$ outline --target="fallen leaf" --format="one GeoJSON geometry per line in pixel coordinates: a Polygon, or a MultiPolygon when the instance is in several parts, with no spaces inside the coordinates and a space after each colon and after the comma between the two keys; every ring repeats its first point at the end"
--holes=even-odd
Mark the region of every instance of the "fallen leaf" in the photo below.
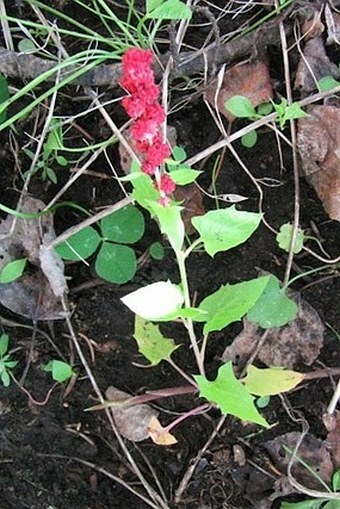
{"type": "Polygon", "coordinates": [[[339,76],[339,68],[332,62],[331,62],[325,50],[323,39],[321,36],[317,36],[307,41],[303,51],[303,55],[300,60],[297,68],[294,86],[295,89],[299,89],[304,92],[311,92],[318,89],[317,83],[323,76],[331,76],[337,79],[339,76]]]}
{"type": "Polygon", "coordinates": [[[174,199],[179,202],[184,208],[182,212],[182,218],[184,223],[185,231],[187,235],[191,235],[196,232],[196,231],[192,224],[191,219],[197,216],[201,216],[205,214],[205,211],[203,203],[203,194],[196,185],[193,183],[188,185],[182,186],[177,186],[174,193],[174,199]]]}
{"type": "Polygon", "coordinates": [[[334,470],[340,469],[340,412],[336,412],[335,414],[331,414],[327,413],[323,415],[323,422],[328,432],[326,442],[332,458],[334,466],[334,470]]]}
{"type": "Polygon", "coordinates": [[[278,394],[289,391],[298,385],[304,378],[304,374],[290,370],[286,370],[276,367],[277,368],[260,369],[252,365],[249,365],[247,371],[247,376],[241,380],[242,382],[250,393],[259,396],[277,395],[278,394]]]}
{"type": "Polygon", "coordinates": [[[301,158],[303,172],[307,179],[316,191],[326,211],[331,219],[340,221],[340,113],[340,109],[332,105],[309,106],[308,111],[310,117],[299,119],[298,124],[298,147],[301,158]]]}
{"type": "Polygon", "coordinates": [[[110,407],[111,412],[116,425],[120,433],[126,438],[134,442],[138,442],[149,438],[149,426],[152,418],[156,418],[159,413],[147,404],[130,405],[123,401],[132,397],[131,395],[112,386],[109,386],[105,393],[107,401],[114,401],[116,404],[110,407]],[[123,400],[120,405],[119,400],[123,400]]]}
{"type": "Polygon", "coordinates": [[[151,437],[152,441],[158,445],[166,446],[176,444],[178,440],[171,434],[162,426],[157,418],[154,415],[150,420],[148,428],[150,439],[151,437]]]}
{"type": "MultiPolygon", "coordinates": [[[[293,297],[298,306],[298,313],[296,318],[286,325],[282,327],[274,327],[270,329],[268,335],[264,344],[257,355],[257,359],[267,366],[277,366],[292,369],[297,366],[302,362],[307,365],[311,365],[317,358],[323,345],[323,337],[324,327],[319,316],[312,306],[300,297],[296,295],[291,297],[293,297]]],[[[222,356],[222,360],[226,362],[231,360],[240,371],[249,357],[256,347],[263,333],[263,329],[247,320],[243,320],[244,329],[234,340],[232,344],[226,348],[222,356]]]]}
{"type": "MultiPolygon", "coordinates": [[[[14,230],[12,232],[13,217],[9,216],[0,223],[0,235],[2,239],[0,245],[0,270],[9,262],[24,257],[28,258],[30,265],[25,271],[21,278],[10,283],[0,284],[0,303],[5,307],[15,313],[34,320],[52,320],[64,318],[60,297],[68,290],[64,273],[64,266],[62,260],[52,251],[47,253],[43,245],[44,239],[54,239],[53,214],[47,214],[36,218],[28,219],[16,218],[14,230]]],[[[39,200],[29,197],[23,201],[21,212],[33,214],[40,212],[45,208],[45,204],[39,200]]]]}
{"type": "Polygon", "coordinates": [[[325,6],[325,17],[327,28],[328,35],[326,43],[327,45],[334,44],[340,45],[340,14],[336,12],[331,10],[330,6],[327,3],[325,6]]]}
{"type": "Polygon", "coordinates": [[[237,64],[227,69],[224,75],[221,87],[217,90],[218,84],[218,80],[214,80],[208,87],[206,91],[206,98],[213,107],[217,107],[218,111],[226,117],[229,121],[233,121],[235,117],[225,108],[225,101],[236,95],[248,97],[254,107],[268,101],[273,98],[273,91],[267,63],[261,60],[237,64]]]}
{"type": "MultiPolygon", "coordinates": [[[[306,463],[326,483],[330,483],[334,467],[326,443],[311,434],[307,434],[304,438],[297,452],[296,459],[292,467],[292,475],[302,485],[310,489],[320,490],[322,487],[316,476],[311,473],[308,469],[301,464],[300,460],[306,463]]],[[[288,465],[293,452],[301,436],[299,432],[293,432],[274,438],[276,439],[261,444],[269,453],[276,468],[282,472],[287,472],[288,465]]]]}

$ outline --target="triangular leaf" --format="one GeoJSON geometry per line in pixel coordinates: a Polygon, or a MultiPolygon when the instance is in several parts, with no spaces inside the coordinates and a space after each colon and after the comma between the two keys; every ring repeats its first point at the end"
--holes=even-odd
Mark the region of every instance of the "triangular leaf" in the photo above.
{"type": "Polygon", "coordinates": [[[282,368],[275,367],[260,369],[252,365],[248,366],[247,375],[242,381],[249,393],[259,396],[267,396],[274,395],[289,391],[298,385],[304,378],[304,374],[290,370],[286,370],[282,368]]]}
{"type": "Polygon", "coordinates": [[[262,214],[240,211],[236,210],[235,205],[225,209],[210,211],[202,216],[192,218],[192,224],[198,230],[201,239],[204,244],[205,249],[210,256],[214,256],[218,252],[225,251],[238,245],[246,241],[258,227],[261,221],[262,214]]]}
{"type": "Polygon", "coordinates": [[[161,232],[167,236],[170,243],[173,249],[177,252],[181,250],[183,244],[185,233],[185,229],[183,221],[181,217],[181,212],[183,208],[177,205],[171,204],[165,207],[155,202],[148,202],[151,210],[153,214],[157,217],[160,226],[161,232]]]}
{"type": "Polygon", "coordinates": [[[140,170],[135,169],[132,175],[138,175],[138,178],[132,180],[133,190],[131,197],[141,206],[147,210],[152,214],[150,203],[157,203],[159,196],[159,192],[155,188],[152,180],[150,176],[141,172],[140,170]]]}
{"type": "Polygon", "coordinates": [[[262,294],[256,303],[248,312],[247,319],[258,324],[265,329],[273,327],[280,327],[295,319],[298,311],[298,307],[294,301],[286,296],[280,286],[279,280],[274,276],[270,276],[269,281],[262,294]]]}
{"type": "Polygon", "coordinates": [[[160,281],[146,286],[124,296],[121,300],[132,311],[136,314],[147,320],[151,320],[156,321],[168,315],[177,311],[182,305],[184,301],[184,298],[182,293],[178,286],[173,284],[169,281],[160,281]]]}
{"type": "Polygon", "coordinates": [[[233,372],[232,363],[230,362],[219,368],[217,378],[213,381],[208,381],[204,376],[198,375],[194,376],[196,382],[200,390],[200,397],[204,397],[211,402],[217,404],[223,414],[231,414],[245,421],[250,421],[268,428],[268,424],[258,411],[254,403],[254,397],[250,395],[246,388],[242,384],[235,376],[233,372]]]}
{"type": "Polygon", "coordinates": [[[6,354],[8,350],[9,340],[9,336],[6,334],[2,334],[0,338],[0,360],[6,354]]]}
{"type": "Polygon", "coordinates": [[[197,178],[202,172],[197,170],[192,169],[189,167],[181,166],[176,169],[172,170],[170,173],[172,180],[178,185],[186,185],[195,181],[197,178]]]}
{"type": "Polygon", "coordinates": [[[214,331],[219,331],[231,323],[241,319],[260,297],[269,280],[268,276],[246,281],[233,285],[228,284],[220,287],[220,289],[204,299],[199,306],[199,309],[208,313],[207,318],[204,320],[207,322],[204,327],[204,334],[214,331]]]}
{"type": "Polygon", "coordinates": [[[160,361],[169,359],[171,355],[178,347],[172,339],[164,337],[160,331],[158,326],[146,320],[136,314],[135,319],[135,325],[134,338],[136,339],[140,353],[142,354],[150,361],[151,365],[157,365],[160,361]]]}

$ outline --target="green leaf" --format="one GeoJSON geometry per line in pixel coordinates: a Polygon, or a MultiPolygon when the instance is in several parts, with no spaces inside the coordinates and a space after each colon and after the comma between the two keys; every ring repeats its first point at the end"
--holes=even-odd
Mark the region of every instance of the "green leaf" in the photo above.
{"type": "Polygon", "coordinates": [[[332,483],[333,491],[335,492],[340,491],[340,470],[337,470],[333,475],[332,479],[332,483]]]}
{"type": "Polygon", "coordinates": [[[152,12],[148,13],[148,17],[151,19],[168,20],[178,20],[191,19],[192,15],[192,11],[186,4],[179,0],[165,0],[162,4],[155,8],[152,12]]]}
{"type": "Polygon", "coordinates": [[[58,178],[56,172],[51,168],[47,166],[44,170],[47,177],[53,184],[57,184],[58,180],[58,178]]]}
{"type": "Polygon", "coordinates": [[[97,256],[95,264],[95,269],[99,277],[112,283],[119,284],[123,284],[131,280],[135,275],[137,268],[137,262],[135,253],[132,248],[123,245],[104,242],[101,247],[97,256]]]}
{"type": "Polygon", "coordinates": [[[0,273],[0,283],[6,284],[11,282],[21,277],[24,271],[27,262],[27,258],[18,259],[7,263],[2,269],[0,273]]]}
{"type": "MultiPolygon", "coordinates": [[[[293,225],[286,223],[281,226],[279,232],[276,236],[276,239],[280,248],[288,252],[290,251],[290,246],[292,235],[293,229],[293,225]]],[[[304,241],[305,237],[304,232],[301,228],[297,228],[297,229],[293,251],[296,254],[300,252],[303,248],[304,241]]]]}
{"type": "Polygon", "coordinates": [[[22,38],[18,43],[18,51],[21,53],[28,53],[34,51],[36,51],[36,46],[32,40],[28,38],[22,38]]]}
{"type": "Polygon", "coordinates": [[[204,244],[205,249],[210,256],[214,256],[218,252],[230,249],[246,241],[258,227],[261,221],[262,214],[240,211],[236,210],[234,205],[231,207],[219,210],[210,211],[202,216],[192,217],[192,223],[200,235],[201,239],[204,244]]]}
{"type": "Polygon", "coordinates": [[[269,114],[273,111],[273,106],[271,102],[266,102],[261,104],[257,107],[257,111],[258,115],[265,116],[269,114]]]}
{"type": "Polygon", "coordinates": [[[249,393],[259,396],[266,396],[275,395],[289,391],[298,385],[304,378],[304,374],[278,367],[275,367],[260,369],[252,365],[249,365],[247,371],[247,376],[241,380],[247,389],[249,393]]]}
{"type": "Polygon", "coordinates": [[[149,205],[152,212],[157,218],[159,222],[161,232],[167,236],[170,243],[175,252],[179,252],[181,249],[183,244],[185,232],[184,224],[181,216],[181,212],[183,208],[179,206],[172,203],[165,207],[155,202],[149,202],[149,205]]]}
{"type": "Polygon", "coordinates": [[[159,198],[159,192],[155,188],[152,180],[150,176],[143,173],[139,170],[138,171],[134,170],[136,171],[131,175],[137,174],[139,178],[133,179],[131,182],[133,186],[133,191],[130,196],[141,206],[147,210],[152,214],[152,211],[150,203],[157,203],[159,198]]]}
{"type": "Polygon", "coordinates": [[[160,281],[148,285],[126,295],[121,300],[126,306],[137,315],[149,321],[157,321],[174,313],[177,317],[177,312],[183,304],[184,300],[183,294],[179,287],[169,281],[160,281]]]}
{"type": "Polygon", "coordinates": [[[307,500],[299,502],[282,502],[280,506],[280,509],[320,509],[327,499],[319,499],[317,500],[313,499],[309,499],[311,500],[307,500]]]}
{"type": "Polygon", "coordinates": [[[241,143],[244,147],[249,148],[251,148],[255,146],[257,142],[258,136],[257,137],[257,132],[258,131],[254,130],[246,134],[241,137],[241,143]]]}
{"type": "Polygon", "coordinates": [[[203,300],[199,305],[199,309],[207,312],[208,314],[204,328],[204,334],[214,331],[219,331],[231,323],[240,320],[255,303],[261,295],[268,282],[270,277],[266,276],[232,285],[228,284],[224,286],[203,300]]]}
{"type": "Polygon", "coordinates": [[[137,242],[144,234],[145,224],[143,215],[139,209],[132,205],[127,206],[103,218],[100,223],[102,234],[105,239],[114,242],[130,244],[137,242]]]}
{"type": "Polygon", "coordinates": [[[340,84],[340,82],[335,79],[331,76],[323,76],[318,82],[318,84],[320,92],[326,92],[331,90],[334,88],[339,86],[340,84]]]}
{"type": "Polygon", "coordinates": [[[56,382],[62,383],[67,380],[73,375],[73,371],[71,366],[68,364],[62,361],[58,360],[51,360],[44,368],[45,371],[51,371],[53,380],[58,381],[56,382]]]}
{"type": "Polygon", "coordinates": [[[162,4],[164,0],[147,0],[147,12],[148,14],[152,11],[158,7],[162,4]]]}
{"type": "Polygon", "coordinates": [[[225,108],[237,118],[251,118],[257,115],[254,107],[251,101],[247,97],[239,95],[235,95],[225,101],[225,108]]]}
{"type": "Polygon", "coordinates": [[[1,374],[1,380],[4,386],[7,387],[10,385],[10,378],[9,374],[5,369],[1,374]]]}
{"type": "Polygon", "coordinates": [[[219,368],[217,378],[212,382],[207,380],[204,376],[199,375],[193,376],[200,390],[200,397],[204,397],[211,402],[217,404],[223,414],[231,414],[245,421],[253,422],[265,427],[269,427],[268,423],[259,413],[254,403],[254,397],[250,395],[246,389],[239,380],[237,380],[233,372],[232,363],[229,362],[219,368]]]}
{"type": "MultiPolygon", "coordinates": [[[[0,106],[4,103],[9,99],[9,89],[7,80],[1,73],[0,76],[0,106]]],[[[4,122],[6,120],[7,116],[7,109],[4,109],[0,114],[0,124],[4,122]]]]}
{"type": "Polygon", "coordinates": [[[63,156],[58,155],[57,157],[56,155],[56,160],[59,165],[65,167],[68,165],[68,160],[63,156]]]}
{"type": "Polygon", "coordinates": [[[84,228],[75,234],[71,236],[68,240],[60,244],[55,247],[56,252],[65,260],[78,261],[86,259],[94,253],[98,247],[101,241],[100,237],[96,230],[93,227],[89,226],[84,228]]]}
{"type": "Polygon", "coordinates": [[[159,242],[154,242],[150,247],[149,249],[150,255],[153,259],[158,260],[162,260],[164,257],[164,249],[163,245],[159,242]]]}
{"type": "Polygon", "coordinates": [[[197,178],[202,172],[197,170],[192,169],[189,167],[183,166],[179,166],[178,169],[175,169],[170,172],[171,177],[176,184],[179,185],[186,185],[195,181],[197,178]]]}
{"type": "Polygon", "coordinates": [[[205,322],[207,318],[208,313],[198,308],[194,308],[190,307],[191,308],[183,308],[178,311],[177,314],[176,318],[188,318],[194,321],[201,322],[205,322]]]}
{"type": "Polygon", "coordinates": [[[178,347],[172,339],[164,337],[160,331],[158,326],[136,315],[135,318],[135,326],[134,337],[137,342],[139,350],[150,362],[153,366],[157,365],[160,361],[169,359],[171,355],[178,347]]]}
{"type": "Polygon", "coordinates": [[[267,407],[270,401],[270,396],[263,396],[257,399],[256,400],[256,406],[261,409],[267,407]]]}
{"type": "Polygon", "coordinates": [[[289,106],[286,99],[282,99],[281,103],[277,105],[278,104],[272,103],[279,116],[279,120],[280,128],[283,129],[285,125],[286,121],[306,117],[309,115],[304,112],[298,102],[294,102],[289,106]]]}
{"type": "Polygon", "coordinates": [[[8,350],[9,340],[9,336],[6,334],[2,334],[0,338],[0,359],[6,354],[8,350]]]}
{"type": "Polygon", "coordinates": [[[262,294],[256,303],[248,312],[247,319],[260,325],[264,329],[283,326],[296,318],[298,310],[296,303],[291,299],[286,296],[280,286],[280,282],[276,277],[271,275],[269,281],[262,294]]]}
{"type": "Polygon", "coordinates": [[[10,370],[17,366],[18,362],[19,361],[15,361],[7,360],[4,363],[6,368],[10,370]]]}
{"type": "Polygon", "coordinates": [[[329,500],[323,507],[322,505],[322,509],[339,509],[340,507],[339,499],[332,499],[334,500],[329,500]]]}
{"type": "Polygon", "coordinates": [[[186,159],[188,157],[184,148],[176,145],[172,149],[172,154],[175,161],[180,162],[186,159]]]}

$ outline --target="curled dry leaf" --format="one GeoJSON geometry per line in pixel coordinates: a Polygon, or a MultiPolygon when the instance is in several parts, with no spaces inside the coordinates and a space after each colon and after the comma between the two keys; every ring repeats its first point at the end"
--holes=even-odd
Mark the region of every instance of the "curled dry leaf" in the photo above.
{"type": "Polygon", "coordinates": [[[134,442],[138,442],[146,439],[150,437],[149,429],[150,423],[152,418],[157,418],[158,412],[148,405],[144,404],[130,405],[124,402],[127,398],[131,398],[131,395],[112,386],[110,386],[106,391],[106,400],[118,403],[110,408],[115,423],[120,433],[126,438],[134,442]],[[119,400],[124,400],[120,405],[119,400]]]}
{"type": "MultiPolygon", "coordinates": [[[[34,320],[51,320],[63,318],[63,312],[59,297],[67,291],[67,286],[63,271],[64,267],[61,259],[57,256],[43,254],[43,238],[53,239],[55,235],[52,214],[47,214],[40,217],[29,219],[22,219],[18,218],[14,221],[15,226],[12,232],[13,217],[9,216],[0,223],[0,235],[2,239],[0,245],[0,270],[8,263],[17,259],[26,257],[32,265],[19,280],[4,284],[0,284],[0,303],[5,307],[13,312],[34,320]],[[48,257],[50,262],[45,264],[48,257]]],[[[27,213],[37,213],[45,209],[45,204],[39,200],[27,196],[22,205],[21,211],[27,213]]]]}
{"type": "Polygon", "coordinates": [[[325,10],[325,17],[327,28],[328,36],[326,41],[327,45],[334,44],[340,45],[340,14],[336,12],[331,10],[330,6],[326,3],[325,10]]]}
{"type": "Polygon", "coordinates": [[[321,105],[319,106],[313,106],[308,109],[309,117],[299,119],[298,124],[298,147],[301,158],[303,173],[316,191],[326,211],[331,219],[340,221],[340,109],[333,105],[321,105]]]}
{"type": "Polygon", "coordinates": [[[300,59],[297,70],[294,86],[295,89],[299,89],[303,92],[310,92],[318,89],[317,83],[322,77],[331,76],[336,79],[339,77],[339,68],[332,62],[331,62],[325,50],[324,43],[321,36],[317,36],[307,41],[303,51],[303,55],[300,59]]]}
{"type": "Polygon", "coordinates": [[[206,98],[213,107],[217,107],[218,111],[226,117],[230,121],[234,120],[234,116],[225,108],[225,101],[234,96],[239,95],[247,97],[252,103],[254,107],[268,101],[273,98],[273,91],[267,63],[261,60],[237,64],[232,67],[228,68],[224,75],[221,87],[217,90],[218,84],[217,79],[213,81],[206,90],[206,98]]]}
{"type": "Polygon", "coordinates": [[[148,428],[149,434],[153,442],[159,445],[165,446],[172,445],[177,443],[177,439],[171,434],[162,426],[157,418],[154,415],[150,420],[148,428]]]}
{"type": "MultiPolygon", "coordinates": [[[[268,366],[277,366],[292,369],[297,366],[302,362],[307,365],[311,365],[317,358],[323,345],[323,337],[324,327],[319,316],[312,306],[300,297],[294,299],[298,305],[298,315],[293,321],[282,327],[274,327],[270,329],[265,342],[258,354],[256,358],[268,366]]],[[[243,331],[236,337],[231,345],[225,349],[221,359],[225,362],[232,361],[237,368],[241,370],[256,347],[263,333],[263,329],[245,319],[243,331]]]]}
{"type": "Polygon", "coordinates": [[[323,422],[328,432],[326,440],[326,443],[330,452],[333,462],[335,471],[340,469],[340,411],[335,414],[324,413],[323,418],[323,422]]]}

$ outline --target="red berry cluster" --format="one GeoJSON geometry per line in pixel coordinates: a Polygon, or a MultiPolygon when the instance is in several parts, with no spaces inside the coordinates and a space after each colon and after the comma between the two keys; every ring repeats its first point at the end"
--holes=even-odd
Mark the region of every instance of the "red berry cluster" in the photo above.
{"type": "Polygon", "coordinates": [[[159,88],[155,82],[152,67],[153,56],[151,51],[138,48],[131,48],[124,53],[122,60],[122,77],[119,84],[130,94],[122,99],[122,105],[129,116],[135,120],[130,129],[135,149],[141,156],[142,162],[142,171],[151,176],[156,176],[155,185],[161,195],[160,203],[165,204],[169,201],[168,196],[174,192],[175,184],[169,175],[165,174],[159,175],[158,170],[166,158],[170,156],[171,152],[168,144],[164,143],[161,131],[161,127],[165,119],[165,113],[158,101],[159,95],[159,88]]]}

